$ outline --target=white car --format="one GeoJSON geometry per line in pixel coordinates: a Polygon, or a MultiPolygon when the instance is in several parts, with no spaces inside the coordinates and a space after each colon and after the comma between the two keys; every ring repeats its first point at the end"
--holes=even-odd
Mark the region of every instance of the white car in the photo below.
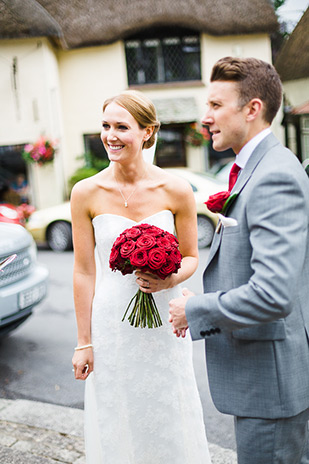
{"type": "Polygon", "coordinates": [[[61,252],[72,249],[72,240],[71,219],[70,202],[64,202],[62,204],[47,208],[35,211],[28,220],[26,227],[37,243],[47,243],[52,250],[61,252]]]}
{"type": "MultiPolygon", "coordinates": [[[[72,249],[72,239],[71,220],[70,203],[66,202],[59,205],[35,211],[30,217],[26,225],[27,228],[38,243],[47,243],[50,248],[55,251],[64,251],[72,249]]],[[[198,242],[200,248],[204,248],[210,245],[218,219],[218,215],[209,211],[204,204],[209,196],[219,191],[226,190],[227,186],[225,182],[221,182],[214,177],[203,172],[195,172],[187,168],[165,168],[165,170],[186,179],[190,183],[193,190],[196,202],[198,226],[198,242]]]]}

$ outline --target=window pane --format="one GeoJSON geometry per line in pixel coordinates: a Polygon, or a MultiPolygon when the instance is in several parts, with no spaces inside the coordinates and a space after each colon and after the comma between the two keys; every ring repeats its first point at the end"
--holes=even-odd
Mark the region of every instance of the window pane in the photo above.
{"type": "Polygon", "coordinates": [[[185,70],[186,74],[186,80],[192,80],[201,79],[200,60],[200,47],[199,40],[197,40],[197,37],[183,37],[183,46],[182,50],[183,52],[184,62],[183,66],[185,70]]]}
{"type": "Polygon", "coordinates": [[[148,40],[143,43],[143,50],[142,48],[143,56],[143,62],[142,64],[144,72],[145,82],[148,83],[155,83],[160,81],[159,74],[158,76],[159,71],[160,49],[160,41],[153,41],[151,46],[148,40]]]}
{"type": "Polygon", "coordinates": [[[165,70],[165,82],[176,81],[180,81],[184,80],[185,72],[183,64],[182,48],[180,40],[174,40],[168,39],[163,41],[163,50],[165,70]]]}
{"type": "Polygon", "coordinates": [[[185,162],[184,135],[184,130],[182,126],[177,127],[173,127],[165,126],[160,129],[158,136],[158,142],[156,150],[156,164],[161,167],[176,166],[185,166],[185,162]]]}
{"type": "Polygon", "coordinates": [[[142,63],[142,58],[141,45],[140,41],[127,41],[126,44],[126,56],[127,68],[128,80],[130,84],[141,84],[145,83],[145,75],[141,65],[138,63],[142,63]]]}

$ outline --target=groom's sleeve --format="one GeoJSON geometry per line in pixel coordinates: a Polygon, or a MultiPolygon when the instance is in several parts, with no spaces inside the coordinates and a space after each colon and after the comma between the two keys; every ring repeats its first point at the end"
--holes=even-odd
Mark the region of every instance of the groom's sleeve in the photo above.
{"type": "Polygon", "coordinates": [[[210,311],[212,298],[216,294],[208,293],[210,294],[199,295],[193,296],[189,298],[186,304],[185,310],[191,336],[192,340],[205,339],[220,334],[221,330],[219,326],[212,324],[207,322],[207,313],[210,311]]]}

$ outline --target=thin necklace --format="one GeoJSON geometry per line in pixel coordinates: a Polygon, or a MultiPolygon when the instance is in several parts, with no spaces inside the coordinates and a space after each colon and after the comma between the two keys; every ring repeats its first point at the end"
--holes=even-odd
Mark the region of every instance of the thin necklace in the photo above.
{"type": "MultiPolygon", "coordinates": [[[[128,206],[128,202],[131,197],[132,197],[136,190],[138,186],[137,184],[136,186],[127,198],[125,198],[118,182],[114,170],[113,172],[114,178],[116,182],[117,186],[118,189],[124,201],[124,205],[126,209],[128,206]]],[[[144,172],[141,178],[142,179],[144,178],[146,171],[146,167],[144,171],[144,172]]]]}

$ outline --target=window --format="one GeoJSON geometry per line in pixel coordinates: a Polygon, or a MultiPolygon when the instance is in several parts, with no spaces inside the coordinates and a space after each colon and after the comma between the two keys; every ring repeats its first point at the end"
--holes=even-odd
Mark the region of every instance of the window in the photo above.
{"type": "Polygon", "coordinates": [[[19,193],[16,192],[16,184],[17,178],[23,178],[25,183],[28,184],[26,163],[22,157],[22,152],[24,147],[24,143],[19,145],[0,146],[0,202],[11,203],[17,205],[23,202],[28,202],[28,197],[20,197],[19,193]]]}
{"type": "Polygon", "coordinates": [[[101,140],[100,133],[95,134],[84,134],[84,140],[85,152],[84,157],[87,167],[95,168],[99,171],[103,169],[109,165],[109,160],[108,155],[103,144],[101,140]]]}
{"type": "Polygon", "coordinates": [[[163,167],[167,167],[186,166],[186,159],[184,139],[184,135],[185,125],[178,125],[166,125],[161,127],[158,136],[158,140],[156,150],[156,165],[163,167]]]}
{"type": "Polygon", "coordinates": [[[191,31],[180,29],[173,29],[172,33],[169,31],[160,30],[160,31],[153,30],[142,35],[133,37],[125,41],[125,48],[128,79],[129,85],[140,85],[152,83],[159,83],[183,81],[196,80],[201,80],[200,51],[200,40],[195,31],[191,31]]]}

